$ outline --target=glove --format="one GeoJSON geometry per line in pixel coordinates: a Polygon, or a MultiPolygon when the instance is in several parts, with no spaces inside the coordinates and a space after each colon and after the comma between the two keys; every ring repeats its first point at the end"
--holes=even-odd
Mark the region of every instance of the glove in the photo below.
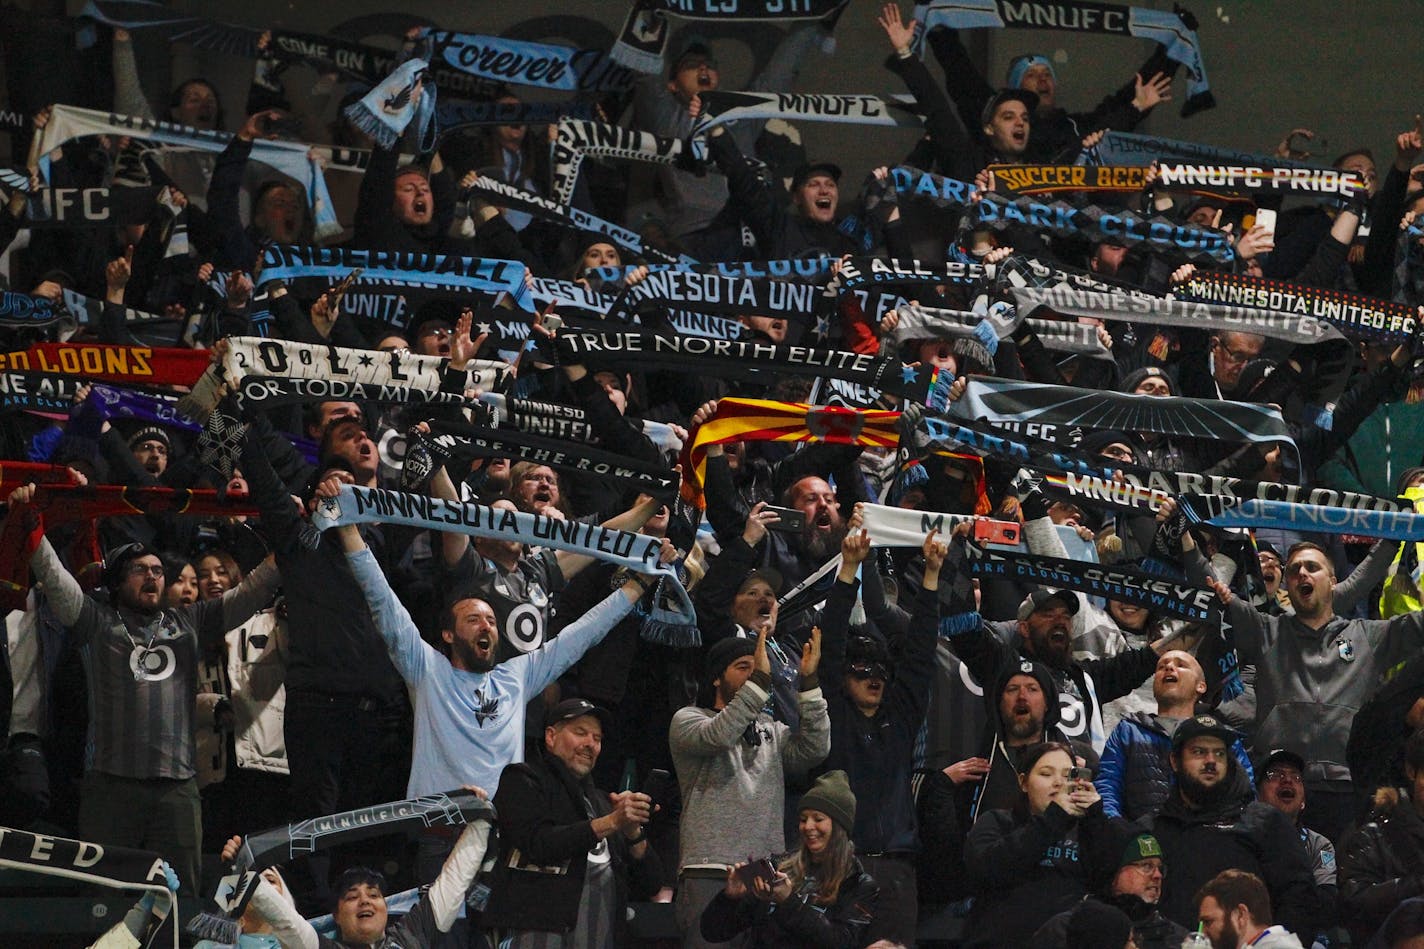
{"type": "Polygon", "coordinates": [[[1042,476],[1021,467],[1010,484],[1010,492],[1019,499],[1022,516],[1025,522],[1048,516],[1048,500],[1041,490],[1042,476]]]}

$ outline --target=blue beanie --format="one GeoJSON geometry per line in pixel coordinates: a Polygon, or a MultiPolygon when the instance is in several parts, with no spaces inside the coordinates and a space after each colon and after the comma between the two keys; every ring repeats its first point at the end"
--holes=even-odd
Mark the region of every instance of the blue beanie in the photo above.
{"type": "Polygon", "coordinates": [[[1016,89],[1020,87],[1023,77],[1030,67],[1041,65],[1047,67],[1052,75],[1056,76],[1051,63],[1046,57],[1040,54],[1027,54],[1016,58],[1012,61],[1008,69],[1006,79],[1006,86],[1016,89]]]}

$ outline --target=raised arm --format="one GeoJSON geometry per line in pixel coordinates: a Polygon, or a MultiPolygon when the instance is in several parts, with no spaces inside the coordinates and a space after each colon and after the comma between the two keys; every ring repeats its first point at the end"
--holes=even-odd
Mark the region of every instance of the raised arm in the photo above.
{"type": "Polygon", "coordinates": [[[735,745],[740,739],[747,726],[754,722],[769,697],[772,688],[771,669],[766,647],[767,626],[759,634],[754,655],[754,671],[726,706],[709,718],[696,708],[684,708],[673,715],[669,732],[669,741],[672,751],[702,757],[716,755],[735,745]]]}

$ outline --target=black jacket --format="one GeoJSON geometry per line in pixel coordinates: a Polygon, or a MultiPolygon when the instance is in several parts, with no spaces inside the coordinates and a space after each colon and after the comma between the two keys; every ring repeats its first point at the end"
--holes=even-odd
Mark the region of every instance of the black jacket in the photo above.
{"type": "Polygon", "coordinates": [[[1014,811],[996,810],[984,814],[969,833],[965,850],[966,869],[977,896],[966,929],[966,947],[1017,947],[1030,945],[1033,934],[1051,917],[1075,905],[1087,894],[1090,874],[1083,861],[1096,850],[1090,840],[1108,826],[1100,804],[1094,804],[1083,818],[1075,818],[1053,802],[1042,815],[1030,816],[1014,811]]]}
{"type": "MultiPolygon", "coordinates": [[[[593,787],[591,780],[580,781],[559,759],[545,751],[527,763],[506,765],[493,803],[499,816],[500,855],[492,876],[490,900],[481,921],[486,927],[565,932],[576,924],[588,853],[599,842],[589,815],[589,806],[598,817],[611,811],[607,795],[593,787]]],[[[647,899],[657,890],[661,876],[657,856],[649,846],[641,860],[633,859],[626,838],[617,832],[605,839],[610,853],[616,889],[615,936],[618,945],[626,944],[625,911],[630,889],[637,898],[647,899]]]]}
{"type": "Polygon", "coordinates": [[[1355,944],[1364,945],[1393,909],[1403,900],[1424,895],[1424,822],[1408,798],[1393,788],[1381,788],[1375,795],[1376,806],[1369,821],[1348,838],[1339,858],[1339,887],[1343,919],[1349,921],[1355,944]]]}
{"type": "Polygon", "coordinates": [[[1239,869],[1253,873],[1266,882],[1276,920],[1293,932],[1314,933],[1319,910],[1310,857],[1291,819],[1270,805],[1233,796],[1213,809],[1194,811],[1187,808],[1179,792],[1169,798],[1151,824],[1151,832],[1159,841],[1168,870],[1159,907],[1164,915],[1182,925],[1191,927],[1198,920],[1193,898],[1198,889],[1224,869],[1239,869]]]}
{"type": "Polygon", "coordinates": [[[843,680],[849,616],[859,584],[835,582],[822,618],[823,638],[819,677],[828,703],[831,726],[831,750],[823,768],[845,770],[858,803],[853,839],[859,852],[873,854],[887,852],[909,853],[917,850],[915,808],[910,791],[915,743],[926,712],[938,626],[938,594],[916,587],[908,633],[889,645],[894,666],[875,716],[865,717],[845,692],[843,680]]]}
{"type": "MultiPolygon", "coordinates": [[[[1162,916],[1155,904],[1150,904],[1133,895],[1106,896],[1090,895],[1085,900],[1120,909],[1133,923],[1134,942],[1138,949],[1178,949],[1187,933],[1187,929],[1162,916]]],[[[1031,944],[1037,949],[1067,949],[1068,922],[1076,906],[1053,916],[1035,933],[1031,944]]]]}
{"type": "Polygon", "coordinates": [[[826,907],[816,906],[803,890],[781,904],[763,903],[753,898],[733,900],[720,891],[703,912],[700,923],[702,939],[714,942],[724,942],[749,929],[751,934],[743,949],[859,949],[865,942],[865,930],[873,919],[880,888],[856,859],[849,876],[842,884],[833,903],[826,907]]]}

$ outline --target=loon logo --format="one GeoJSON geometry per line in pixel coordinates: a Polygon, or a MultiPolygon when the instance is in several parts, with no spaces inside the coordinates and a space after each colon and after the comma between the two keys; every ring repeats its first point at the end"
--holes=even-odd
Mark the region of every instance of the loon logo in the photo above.
{"type": "Polygon", "coordinates": [[[477,725],[483,727],[487,719],[493,721],[498,719],[500,700],[496,698],[485,698],[484,694],[482,689],[476,689],[473,694],[477,704],[476,717],[477,725]]]}

